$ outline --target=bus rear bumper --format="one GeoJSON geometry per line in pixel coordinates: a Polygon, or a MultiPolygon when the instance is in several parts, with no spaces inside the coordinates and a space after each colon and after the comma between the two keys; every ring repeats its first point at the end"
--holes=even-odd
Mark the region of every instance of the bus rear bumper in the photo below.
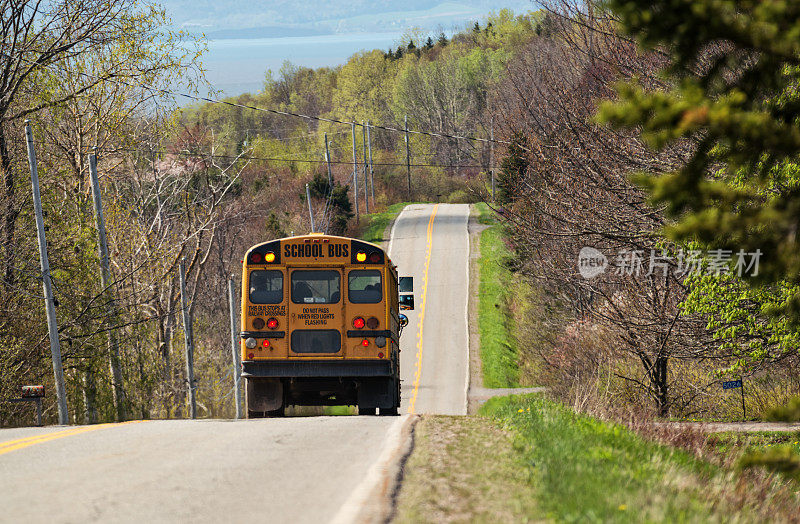
{"type": "Polygon", "coordinates": [[[350,361],[279,360],[281,361],[243,361],[241,376],[247,378],[283,378],[306,377],[389,377],[394,375],[392,368],[391,361],[387,360],[350,361]]]}

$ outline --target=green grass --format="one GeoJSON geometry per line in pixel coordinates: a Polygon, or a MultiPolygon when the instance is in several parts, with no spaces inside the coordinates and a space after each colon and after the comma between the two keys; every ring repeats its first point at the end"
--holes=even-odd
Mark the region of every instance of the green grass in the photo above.
{"type": "Polygon", "coordinates": [[[506,297],[514,276],[502,264],[504,258],[508,256],[509,252],[503,240],[502,228],[495,221],[486,203],[480,203],[475,206],[478,212],[477,221],[483,224],[495,224],[482,232],[480,238],[480,258],[478,262],[479,282],[478,324],[480,337],[480,351],[484,388],[517,387],[519,384],[519,369],[517,363],[517,353],[513,343],[511,320],[507,314],[506,297]]]}
{"type": "Polygon", "coordinates": [[[362,240],[378,244],[384,241],[388,241],[388,234],[390,233],[385,231],[391,222],[402,210],[406,206],[412,204],[412,202],[401,202],[389,206],[385,211],[363,215],[366,220],[366,225],[363,231],[359,236],[362,240]]]}
{"type": "Polygon", "coordinates": [[[713,453],[720,456],[740,455],[747,452],[763,451],[771,447],[785,445],[791,446],[800,454],[800,432],[782,432],[760,431],[758,432],[721,432],[710,435],[706,441],[706,447],[713,453]]]}
{"type": "Polygon", "coordinates": [[[731,481],[721,470],[684,452],[645,440],[622,426],[579,414],[561,405],[537,395],[493,398],[483,406],[480,413],[516,435],[515,446],[536,489],[537,506],[548,521],[605,521],[626,522],[659,521],[709,521],[735,519],[753,520],[754,516],[735,513],[721,495],[731,481]]]}

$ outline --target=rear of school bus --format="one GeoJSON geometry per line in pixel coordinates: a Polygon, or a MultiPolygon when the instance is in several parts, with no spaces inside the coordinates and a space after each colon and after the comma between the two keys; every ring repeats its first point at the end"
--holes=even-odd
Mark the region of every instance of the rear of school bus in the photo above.
{"type": "Polygon", "coordinates": [[[398,281],[396,269],[380,247],[353,239],[319,234],[312,234],[270,241],[250,248],[243,262],[241,331],[242,375],[246,381],[248,417],[282,415],[286,405],[357,405],[361,414],[396,414],[400,403],[398,281]]]}

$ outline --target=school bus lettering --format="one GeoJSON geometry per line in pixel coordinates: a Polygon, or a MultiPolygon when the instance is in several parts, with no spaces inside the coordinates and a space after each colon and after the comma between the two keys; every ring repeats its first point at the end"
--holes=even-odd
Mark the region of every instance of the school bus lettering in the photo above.
{"type": "Polygon", "coordinates": [[[328,321],[334,319],[334,315],[329,312],[329,308],[325,307],[319,307],[317,308],[303,308],[301,313],[296,316],[297,320],[303,320],[306,326],[313,326],[326,325],[328,321]]]}
{"type": "Polygon", "coordinates": [[[286,316],[286,305],[250,305],[248,308],[248,316],[286,316]]]}
{"type": "Polygon", "coordinates": [[[328,257],[349,257],[349,244],[328,244],[328,257]]]}

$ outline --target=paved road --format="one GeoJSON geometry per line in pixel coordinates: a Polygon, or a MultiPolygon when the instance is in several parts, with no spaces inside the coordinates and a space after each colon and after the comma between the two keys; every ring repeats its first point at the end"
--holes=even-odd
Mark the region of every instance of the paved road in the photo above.
{"type": "MultiPolygon", "coordinates": [[[[299,417],[295,418],[240,421],[205,420],[193,421],[151,421],[83,427],[28,428],[0,430],[0,522],[218,522],[222,521],[327,522],[363,489],[363,480],[383,455],[384,441],[396,432],[401,419],[394,417],[299,417]]],[[[417,309],[409,315],[411,321],[402,338],[403,412],[456,414],[466,413],[467,353],[466,315],[468,238],[467,227],[468,205],[427,205],[408,207],[396,221],[390,255],[402,274],[414,276],[417,309]]]]}
{"type": "Polygon", "coordinates": [[[414,205],[406,207],[393,226],[389,254],[402,276],[414,276],[416,309],[406,313],[410,321],[401,339],[401,375],[403,387],[403,410],[414,413],[463,415],[467,413],[468,357],[467,301],[469,284],[468,271],[469,241],[467,231],[469,206],[464,204],[453,205],[441,204],[437,205],[414,205]]]}

